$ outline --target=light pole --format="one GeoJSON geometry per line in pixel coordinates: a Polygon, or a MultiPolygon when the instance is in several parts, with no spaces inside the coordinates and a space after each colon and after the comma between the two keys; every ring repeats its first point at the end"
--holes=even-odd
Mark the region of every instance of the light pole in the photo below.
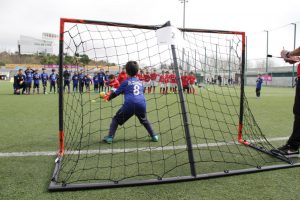
{"type": "MultiPolygon", "coordinates": [[[[179,0],[182,4],[183,2],[183,29],[185,29],[185,13],[186,3],[189,1],[187,0],[179,0]]],[[[184,58],[185,50],[183,47],[182,52],[182,68],[184,71],[184,58]]],[[[183,30],[183,38],[185,38],[185,33],[183,30]]]]}
{"type": "MultiPolygon", "coordinates": [[[[293,49],[297,48],[296,47],[296,30],[297,26],[296,28],[296,23],[291,23],[291,25],[294,25],[294,48],[293,49]]],[[[294,84],[295,79],[294,81],[295,71],[295,64],[293,64],[292,73],[292,86],[294,86],[295,82],[294,84]]]]}
{"type": "MultiPolygon", "coordinates": [[[[183,2],[183,29],[185,29],[185,13],[186,3],[189,1],[187,0],[179,0],[182,4],[183,2]]],[[[183,32],[183,37],[184,39],[185,32],[183,32]]]]}
{"type": "Polygon", "coordinates": [[[229,43],[229,49],[228,64],[228,80],[231,80],[231,56],[232,42],[231,44],[232,41],[227,39],[227,40],[229,43]]]}
{"type": "Polygon", "coordinates": [[[267,30],[265,30],[263,31],[267,33],[267,37],[266,50],[266,72],[268,75],[268,55],[267,57],[268,53],[268,45],[269,35],[269,31],[267,30]]]}

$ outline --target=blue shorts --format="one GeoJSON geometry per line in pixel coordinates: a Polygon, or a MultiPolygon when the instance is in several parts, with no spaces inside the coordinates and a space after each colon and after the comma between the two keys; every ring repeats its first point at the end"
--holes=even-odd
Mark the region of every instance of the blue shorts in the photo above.
{"type": "Polygon", "coordinates": [[[143,104],[134,104],[130,105],[123,105],[118,111],[114,117],[118,124],[121,125],[123,124],[134,115],[139,119],[140,123],[142,123],[146,120],[147,120],[146,110],[146,106],[143,104]]]}

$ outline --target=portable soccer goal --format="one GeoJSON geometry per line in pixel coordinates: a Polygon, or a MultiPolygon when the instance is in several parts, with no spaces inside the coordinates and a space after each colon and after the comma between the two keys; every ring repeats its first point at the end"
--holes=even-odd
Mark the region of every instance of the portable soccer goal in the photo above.
{"type": "Polygon", "coordinates": [[[280,154],[262,133],[249,107],[244,89],[245,59],[245,32],[188,28],[182,29],[171,26],[170,22],[154,26],[62,18],[60,22],[59,71],[59,150],[49,188],[50,191],[70,190],[94,188],[104,188],[166,183],[212,178],[299,166],[299,164],[280,154]],[[147,102],[147,116],[159,138],[159,142],[152,142],[137,118],[133,117],[118,129],[112,145],[101,142],[103,137],[107,135],[112,118],[124,102],[123,94],[107,103],[91,88],[84,89],[80,92],[63,92],[63,71],[65,65],[69,65],[72,73],[77,72],[92,76],[101,69],[115,75],[130,60],[137,61],[144,71],[156,69],[158,73],[165,71],[176,74],[177,89],[167,93],[160,93],[158,84],[156,91],[144,94],[147,102]],[[184,92],[181,78],[185,72],[192,72],[197,78],[197,83],[189,85],[190,90],[184,92]]]}

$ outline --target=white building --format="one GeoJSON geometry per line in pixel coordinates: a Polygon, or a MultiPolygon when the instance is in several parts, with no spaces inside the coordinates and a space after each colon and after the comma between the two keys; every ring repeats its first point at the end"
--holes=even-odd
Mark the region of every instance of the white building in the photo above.
{"type": "Polygon", "coordinates": [[[47,33],[43,33],[42,35],[42,39],[40,39],[28,36],[21,35],[19,40],[18,42],[19,50],[21,54],[29,54],[27,55],[39,53],[54,54],[55,45],[56,47],[57,43],[54,41],[58,39],[58,36],[55,34],[47,33]]]}

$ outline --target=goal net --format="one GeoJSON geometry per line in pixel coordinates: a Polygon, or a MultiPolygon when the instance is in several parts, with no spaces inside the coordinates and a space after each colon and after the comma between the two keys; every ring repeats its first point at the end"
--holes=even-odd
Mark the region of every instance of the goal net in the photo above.
{"type": "MultiPolygon", "coordinates": [[[[86,188],[120,187],[128,185],[151,184],[224,176],[292,166],[292,161],[278,153],[262,133],[249,108],[244,88],[245,48],[245,32],[196,29],[169,29],[169,35],[163,32],[162,37],[158,35],[159,30],[170,27],[168,23],[163,26],[152,26],[83,20],[61,19],[60,50],[59,132],[60,146],[55,168],[49,188],[51,190],[68,190],[86,188]],[[110,89],[104,86],[94,90],[94,84],[82,85],[81,91],[72,90],[72,82],[70,92],[63,90],[63,72],[66,65],[73,75],[80,74],[91,79],[101,71],[118,76],[125,64],[131,60],[137,61],[145,74],[151,74],[155,70],[158,75],[145,93],[147,108],[147,116],[159,138],[158,142],[152,142],[145,129],[136,117],[131,118],[118,128],[112,144],[106,144],[102,140],[108,133],[112,118],[124,102],[124,95],[120,96],[106,103],[98,93],[110,89]],[[170,80],[160,84],[159,77],[163,73],[176,77],[175,83],[170,80]],[[192,76],[197,77],[194,82],[192,76]]],[[[146,80],[143,87],[148,87],[146,80]]]]}

